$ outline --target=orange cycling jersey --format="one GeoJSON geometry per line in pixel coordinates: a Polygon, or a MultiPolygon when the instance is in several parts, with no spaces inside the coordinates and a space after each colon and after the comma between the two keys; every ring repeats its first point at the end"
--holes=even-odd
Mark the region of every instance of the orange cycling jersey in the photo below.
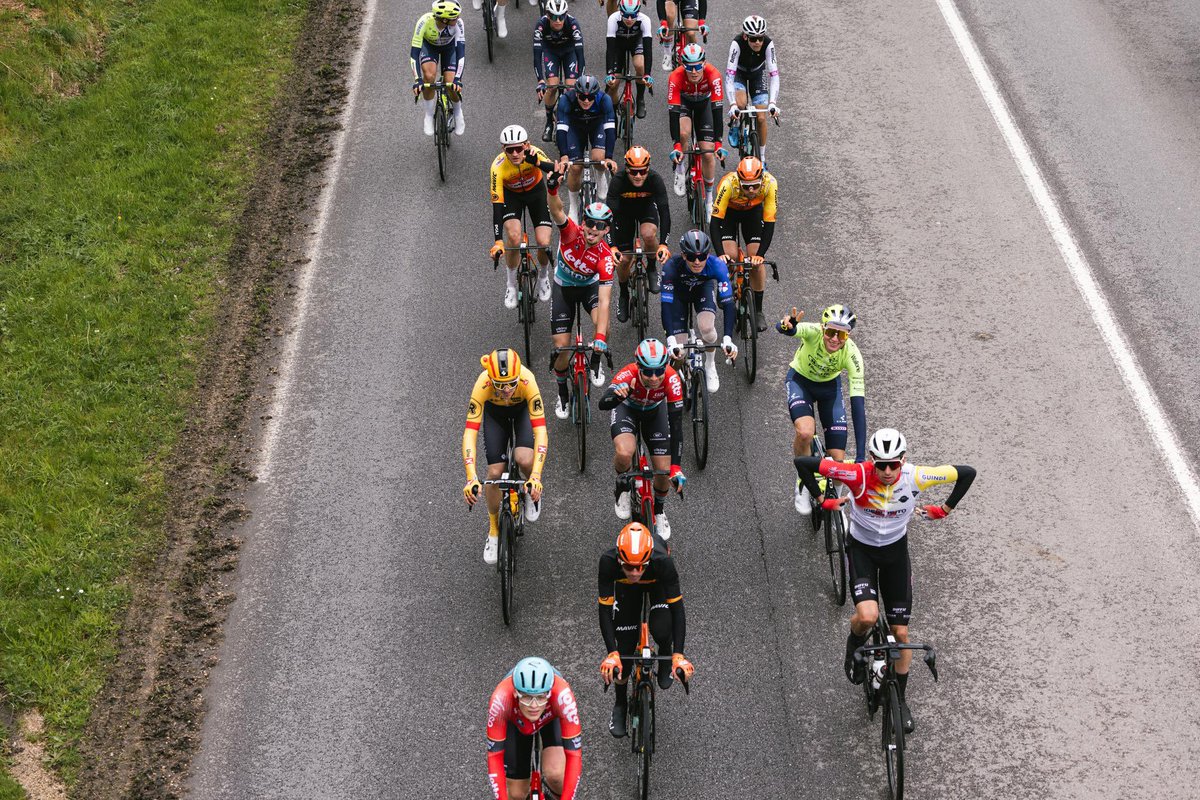
{"type": "Polygon", "coordinates": [[[524,161],[516,165],[502,152],[492,162],[490,175],[491,201],[495,203],[504,203],[505,190],[520,192],[530,191],[542,181],[543,171],[536,165],[540,162],[550,162],[551,160],[541,149],[531,145],[524,161]]]}
{"type": "Polygon", "coordinates": [[[533,373],[522,364],[519,375],[517,387],[507,399],[495,390],[486,370],[481,372],[472,390],[462,444],[463,457],[468,480],[475,480],[475,455],[478,433],[483,420],[485,405],[489,403],[503,407],[513,407],[523,403],[527,405],[534,436],[534,462],[531,473],[538,475],[542,473],[547,451],[547,438],[543,401],[533,373]]]}
{"type": "Polygon", "coordinates": [[[762,187],[754,197],[747,196],[742,189],[736,172],[729,173],[722,178],[717,188],[711,217],[724,220],[727,210],[744,211],[762,205],[763,222],[776,222],[776,212],[777,181],[769,172],[763,171],[762,187]]]}

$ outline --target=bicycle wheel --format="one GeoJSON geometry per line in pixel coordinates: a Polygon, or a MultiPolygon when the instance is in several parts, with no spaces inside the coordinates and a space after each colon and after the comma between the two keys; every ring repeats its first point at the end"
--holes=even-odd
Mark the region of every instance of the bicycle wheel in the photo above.
{"type": "Polygon", "coordinates": [[[644,273],[634,272],[633,285],[630,297],[631,308],[630,313],[637,336],[639,343],[646,338],[648,309],[647,297],[648,289],[644,273]]]}
{"type": "Polygon", "coordinates": [[[577,431],[578,457],[578,466],[581,473],[585,470],[586,464],[587,401],[587,384],[588,378],[585,372],[575,374],[572,399],[573,405],[573,416],[577,431]]]}
{"type": "Polygon", "coordinates": [[[882,720],[882,746],[887,768],[890,793],[893,800],[902,800],[904,785],[904,761],[905,735],[900,710],[898,685],[893,681],[889,681],[886,687],[886,698],[882,720]]]}
{"type": "Polygon", "coordinates": [[[534,271],[523,264],[522,273],[519,280],[520,296],[520,314],[523,325],[525,351],[527,363],[532,363],[531,342],[535,319],[536,279],[534,271]]]}
{"type": "Polygon", "coordinates": [[[494,33],[494,9],[492,4],[492,0],[487,0],[483,5],[483,17],[485,33],[487,44],[487,51],[489,64],[493,61],[494,33]]]}
{"type": "Polygon", "coordinates": [[[443,183],[446,179],[446,158],[448,145],[447,126],[447,117],[443,100],[439,95],[435,106],[434,125],[437,154],[439,177],[443,183]]]}
{"type": "Polygon", "coordinates": [[[758,321],[757,314],[750,291],[746,290],[743,296],[745,307],[744,327],[741,334],[745,351],[743,357],[743,362],[748,382],[752,384],[756,379],[758,355],[757,351],[758,335],[758,321]]]}
{"type": "Polygon", "coordinates": [[[840,606],[845,604],[847,597],[848,568],[845,547],[845,519],[844,512],[839,510],[827,512],[825,538],[826,548],[833,585],[833,594],[835,602],[840,606]]]}
{"type": "Polygon", "coordinates": [[[652,755],[654,747],[654,710],[652,692],[648,687],[641,692],[639,700],[639,715],[642,728],[638,770],[640,797],[644,800],[649,800],[650,792],[650,771],[652,755]]]}
{"type": "Polygon", "coordinates": [[[622,113],[624,117],[623,138],[623,142],[626,152],[633,146],[634,138],[633,133],[636,116],[632,91],[630,91],[628,97],[624,98],[622,105],[622,113]]]}
{"type": "MultiPolygon", "coordinates": [[[[514,616],[513,601],[513,570],[514,566],[513,547],[514,543],[513,534],[513,521],[510,513],[505,505],[500,512],[497,568],[500,574],[502,615],[505,625],[511,625],[514,616]]],[[[507,504],[507,497],[502,501],[507,504]]]]}
{"type": "Polygon", "coordinates": [[[703,470],[706,466],[709,449],[708,422],[708,396],[705,378],[694,371],[692,375],[691,398],[691,410],[694,448],[698,469],[703,470]]]}

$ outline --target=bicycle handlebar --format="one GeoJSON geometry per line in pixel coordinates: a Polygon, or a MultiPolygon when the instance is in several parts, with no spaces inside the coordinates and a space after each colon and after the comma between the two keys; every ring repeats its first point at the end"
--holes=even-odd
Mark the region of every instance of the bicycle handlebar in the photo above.
{"type": "Polygon", "coordinates": [[[890,642],[885,644],[875,645],[862,645],[855,650],[853,656],[856,663],[865,664],[867,660],[867,655],[879,652],[886,653],[888,660],[895,660],[899,658],[899,650],[919,650],[924,651],[923,660],[937,683],[939,677],[936,665],[936,650],[929,644],[890,642]]]}
{"type": "MultiPolygon", "coordinates": [[[[671,662],[674,656],[629,656],[621,655],[620,660],[624,663],[636,664],[640,662],[647,665],[650,663],[665,662],[671,662]]],[[[672,672],[676,678],[684,688],[685,693],[690,695],[689,682],[682,674],[682,668],[678,668],[672,672]]],[[[606,693],[611,684],[602,679],[603,688],[606,693]]]]}
{"type": "MultiPolygon", "coordinates": [[[[763,259],[762,265],[770,266],[772,271],[772,276],[775,281],[779,281],[779,275],[777,262],[763,259]]],[[[729,267],[740,266],[748,267],[755,266],[752,262],[746,259],[740,260],[730,260],[726,262],[729,267]]]]}
{"type": "MultiPolygon", "coordinates": [[[[527,243],[523,243],[515,247],[507,246],[504,247],[504,252],[540,252],[548,254],[552,251],[549,246],[535,245],[530,245],[527,243]]],[[[498,268],[500,257],[498,253],[493,259],[493,263],[494,269],[498,268]]]]}

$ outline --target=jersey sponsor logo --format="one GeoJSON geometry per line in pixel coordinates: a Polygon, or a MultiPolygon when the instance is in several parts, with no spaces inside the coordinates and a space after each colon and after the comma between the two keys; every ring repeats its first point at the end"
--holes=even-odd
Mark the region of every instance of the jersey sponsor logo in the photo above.
{"type": "Polygon", "coordinates": [[[533,405],[533,409],[534,413],[543,413],[543,404],[542,399],[539,397],[534,399],[533,405]]]}
{"type": "Polygon", "coordinates": [[[847,468],[835,468],[829,473],[829,477],[839,480],[848,480],[856,478],[859,472],[855,469],[847,468]]]}
{"type": "Polygon", "coordinates": [[[569,745],[566,749],[577,750],[581,749],[582,739],[582,735],[571,738],[569,741],[569,745]]]}
{"type": "Polygon", "coordinates": [[[576,701],[570,688],[565,688],[560,691],[557,699],[561,710],[562,717],[573,724],[579,725],[579,718],[576,701]]]}
{"type": "Polygon", "coordinates": [[[491,728],[504,710],[504,703],[502,697],[494,696],[489,707],[488,722],[488,728],[491,728]]]}
{"type": "Polygon", "coordinates": [[[473,399],[469,401],[469,408],[468,412],[469,416],[474,416],[479,412],[479,408],[477,402],[473,399]]]}

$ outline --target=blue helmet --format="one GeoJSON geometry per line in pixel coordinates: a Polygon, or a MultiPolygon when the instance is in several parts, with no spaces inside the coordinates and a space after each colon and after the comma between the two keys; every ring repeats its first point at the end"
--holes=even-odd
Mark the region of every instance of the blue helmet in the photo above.
{"type": "Polygon", "coordinates": [[[685,67],[694,67],[705,63],[705,52],[703,46],[697,43],[691,43],[684,47],[681,54],[682,58],[682,62],[685,67]]]}
{"type": "Polygon", "coordinates": [[[585,222],[591,223],[595,226],[612,224],[613,214],[609,206],[602,202],[593,202],[584,209],[583,215],[585,222]]]}
{"type": "Polygon", "coordinates": [[[637,17],[641,11],[641,0],[620,0],[619,7],[619,12],[623,17],[632,18],[637,17]]]}
{"type": "Polygon", "coordinates": [[[647,338],[641,342],[636,351],[636,361],[639,367],[651,370],[660,370],[665,368],[668,360],[668,354],[665,345],[657,339],[647,338]]]}
{"type": "Polygon", "coordinates": [[[553,685],[556,672],[549,662],[539,657],[531,656],[523,659],[517,663],[512,672],[513,683],[518,693],[525,695],[542,695],[550,692],[553,685]]]}

